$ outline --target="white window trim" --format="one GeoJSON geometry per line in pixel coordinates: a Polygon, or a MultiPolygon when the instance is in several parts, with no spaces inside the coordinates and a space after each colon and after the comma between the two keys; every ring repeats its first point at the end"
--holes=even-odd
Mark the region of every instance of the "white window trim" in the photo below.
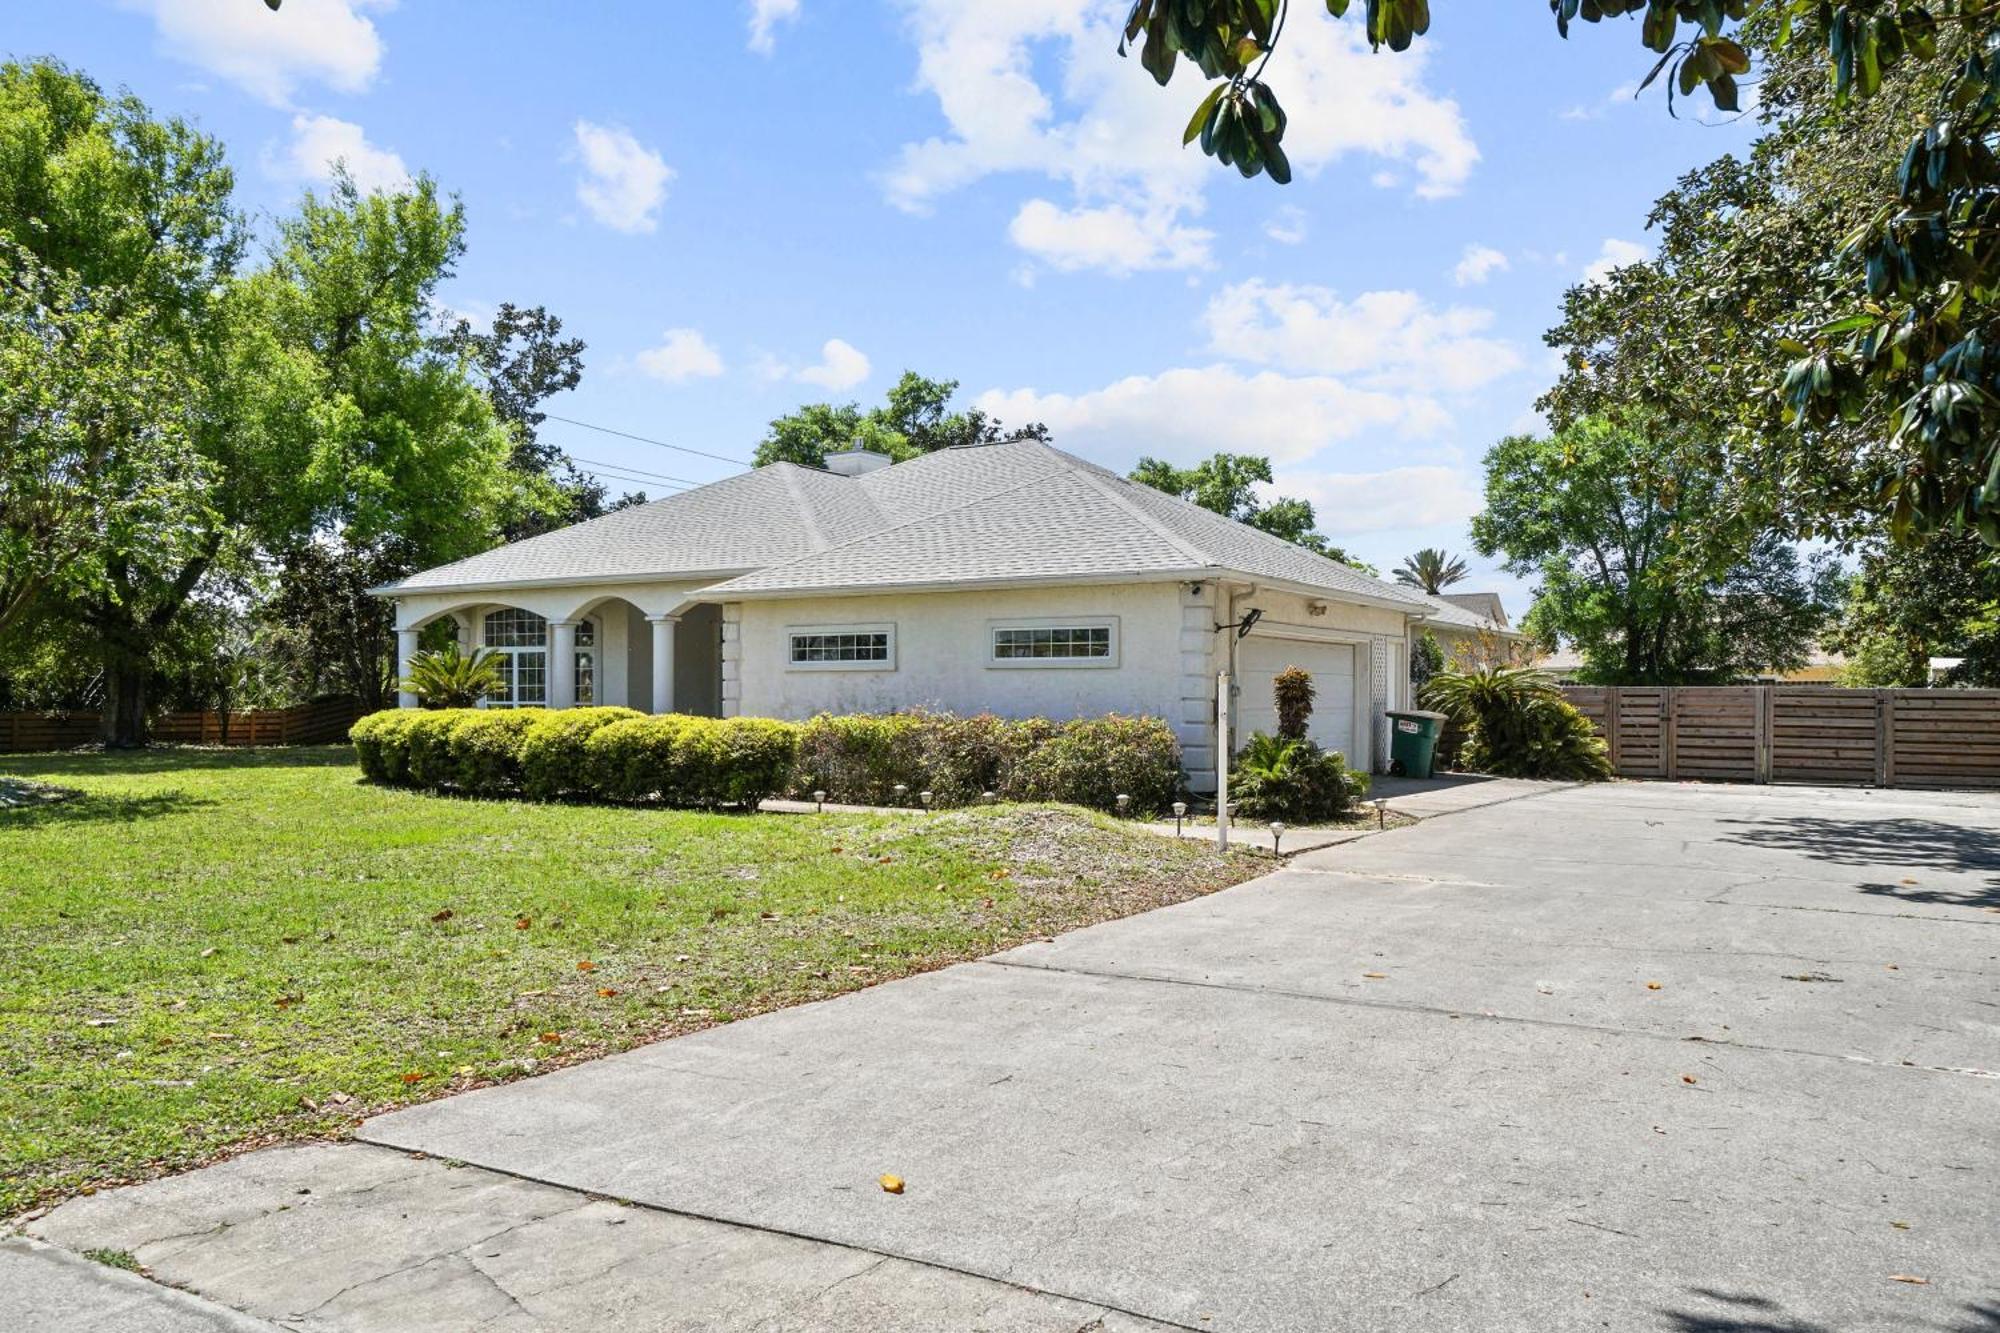
{"type": "Polygon", "coordinates": [[[1116,669],[1121,663],[1121,638],[1119,617],[1115,616],[1054,616],[1050,617],[1019,617],[989,620],[986,625],[986,666],[992,669],[1116,669]],[[1101,658],[1003,658],[997,655],[997,635],[999,631],[1016,629],[1109,629],[1109,655],[1101,658]]]}
{"type": "Polygon", "coordinates": [[[783,638],[785,670],[793,672],[845,671],[892,672],[897,671],[898,651],[897,625],[892,622],[879,623],[847,624],[795,625],[785,627],[783,638]],[[878,661],[835,661],[801,662],[792,660],[793,638],[804,635],[865,634],[880,633],[887,635],[887,659],[878,661]]]}

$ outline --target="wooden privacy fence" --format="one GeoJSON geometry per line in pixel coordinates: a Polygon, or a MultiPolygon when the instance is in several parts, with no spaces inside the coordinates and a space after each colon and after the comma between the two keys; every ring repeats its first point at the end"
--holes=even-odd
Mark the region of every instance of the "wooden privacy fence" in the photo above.
{"type": "Polygon", "coordinates": [[[2000,690],[1850,689],[1808,686],[1758,685],[1655,687],[1564,687],[1564,694],[1606,739],[1619,776],[1764,782],[1846,783],[1912,787],[2000,787],[2000,690]]]}
{"type": "MultiPolygon", "coordinates": [[[[292,708],[253,710],[177,712],[156,716],[149,730],[155,742],[189,744],[247,746],[332,743],[342,740],[362,711],[357,699],[335,696],[292,708]]],[[[56,751],[89,744],[98,739],[99,714],[90,711],[53,714],[30,712],[0,712],[0,752],[56,751]]]]}

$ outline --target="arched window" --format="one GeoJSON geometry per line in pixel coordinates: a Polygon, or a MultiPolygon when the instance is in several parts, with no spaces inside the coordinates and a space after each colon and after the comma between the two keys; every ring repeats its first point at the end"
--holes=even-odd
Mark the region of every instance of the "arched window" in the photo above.
{"type": "Polygon", "coordinates": [[[547,702],[547,684],[548,632],[545,618],[520,608],[504,608],[485,615],[483,629],[484,647],[491,651],[500,669],[501,682],[487,700],[487,707],[545,706],[547,702]]]}

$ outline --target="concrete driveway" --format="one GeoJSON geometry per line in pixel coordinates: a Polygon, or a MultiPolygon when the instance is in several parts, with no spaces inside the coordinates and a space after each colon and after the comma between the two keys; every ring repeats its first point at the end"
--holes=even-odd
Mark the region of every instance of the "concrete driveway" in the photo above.
{"type": "MultiPolygon", "coordinates": [[[[1085,1317],[1049,1325],[1247,1330],[1665,1330],[1758,1333],[2000,1329],[2000,853],[2000,796],[1619,783],[1518,799],[1302,856],[1283,872],[1214,896],[966,965],[370,1121],[365,1140],[785,1238],[831,1243],[916,1273],[1010,1284],[1085,1317]],[[901,1196],[877,1188],[885,1171],[908,1181],[901,1196]]],[[[926,1325],[924,1283],[889,1284],[903,1327],[998,1327],[962,1301],[926,1325]]],[[[752,1321],[677,1319],[669,1298],[621,1327],[753,1327],[752,1321]]],[[[535,1299],[512,1291],[511,1317],[537,1327],[535,1299]]],[[[737,1280],[718,1262],[704,1282],[737,1280]]]]}

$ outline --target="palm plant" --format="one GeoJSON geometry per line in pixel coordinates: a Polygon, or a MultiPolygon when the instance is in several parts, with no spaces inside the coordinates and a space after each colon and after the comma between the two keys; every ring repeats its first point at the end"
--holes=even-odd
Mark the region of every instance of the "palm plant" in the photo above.
{"type": "Polygon", "coordinates": [[[1425,593],[1435,596],[1448,586],[1462,581],[1469,576],[1469,568],[1463,560],[1436,548],[1425,548],[1409,556],[1394,570],[1396,582],[1422,589],[1425,593]]]}
{"type": "Polygon", "coordinates": [[[1468,735],[1461,759],[1466,768],[1501,776],[1556,779],[1604,779],[1612,775],[1607,749],[1588,720],[1568,703],[1553,677],[1532,667],[1486,667],[1442,672],[1431,680],[1422,695],[1426,706],[1448,714],[1468,735]]]}
{"type": "Polygon", "coordinates": [[[417,695],[425,708],[434,709],[474,707],[504,683],[496,653],[477,648],[470,654],[462,653],[455,644],[444,650],[419,652],[411,659],[409,677],[401,682],[401,687],[417,695]]]}

